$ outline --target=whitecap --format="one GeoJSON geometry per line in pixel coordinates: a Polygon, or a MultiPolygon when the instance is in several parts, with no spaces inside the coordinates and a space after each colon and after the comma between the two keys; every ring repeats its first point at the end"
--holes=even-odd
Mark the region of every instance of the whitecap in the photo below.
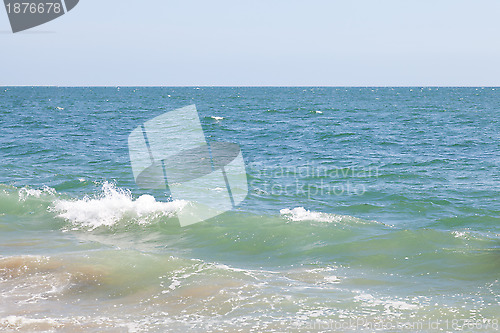
{"type": "Polygon", "coordinates": [[[25,201],[30,197],[40,198],[43,194],[53,195],[56,193],[55,189],[51,188],[47,186],[43,186],[42,189],[33,189],[28,187],[24,187],[19,190],[19,200],[21,201],[25,201]]]}
{"type": "Polygon", "coordinates": [[[50,209],[58,213],[58,217],[65,219],[77,227],[86,227],[92,229],[102,226],[111,226],[126,218],[130,219],[139,224],[147,224],[152,218],[164,216],[168,217],[173,216],[183,208],[187,203],[187,201],[179,200],[168,202],[158,202],[152,195],[142,195],[134,200],[129,190],[116,188],[113,184],[107,182],[102,185],[102,193],[92,198],[88,197],[78,200],[57,200],[50,209]]]}
{"type": "Polygon", "coordinates": [[[292,209],[281,209],[280,214],[286,217],[290,220],[295,222],[300,221],[307,221],[328,222],[339,222],[345,217],[341,215],[331,214],[320,212],[316,212],[307,210],[303,207],[297,207],[292,209]]]}

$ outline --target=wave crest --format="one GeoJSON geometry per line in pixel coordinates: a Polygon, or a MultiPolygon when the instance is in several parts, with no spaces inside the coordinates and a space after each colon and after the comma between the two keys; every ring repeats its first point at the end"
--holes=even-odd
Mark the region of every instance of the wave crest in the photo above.
{"type": "Polygon", "coordinates": [[[347,222],[366,223],[369,221],[364,221],[358,218],[350,216],[319,212],[307,210],[303,207],[298,207],[291,209],[281,209],[279,213],[290,221],[296,222],[305,221],[309,221],[329,223],[338,223],[347,222]]]}
{"type": "Polygon", "coordinates": [[[58,214],[57,216],[70,222],[77,227],[83,227],[93,229],[103,226],[112,226],[122,220],[132,220],[136,223],[141,224],[148,224],[151,219],[162,217],[171,217],[176,215],[187,203],[187,201],[179,200],[168,202],[158,202],[152,195],[141,195],[138,199],[134,200],[129,190],[116,188],[115,185],[105,182],[102,187],[102,193],[94,197],[85,197],[79,200],[57,200],[50,209],[58,214]]]}

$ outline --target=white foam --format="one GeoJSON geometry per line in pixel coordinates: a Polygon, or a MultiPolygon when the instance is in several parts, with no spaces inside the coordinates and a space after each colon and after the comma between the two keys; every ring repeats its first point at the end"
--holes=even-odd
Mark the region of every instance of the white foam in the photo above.
{"type": "Polygon", "coordinates": [[[54,319],[48,318],[41,319],[29,318],[22,316],[11,315],[0,319],[0,325],[9,328],[23,328],[24,326],[37,325],[45,324],[51,327],[58,327],[57,323],[54,319]]]}
{"type": "Polygon", "coordinates": [[[332,276],[326,276],[325,275],[324,280],[329,283],[333,283],[336,284],[341,282],[340,278],[334,275],[330,275],[332,276]]]}
{"type": "Polygon", "coordinates": [[[377,298],[372,295],[363,292],[359,292],[359,295],[355,296],[354,299],[355,301],[360,302],[365,306],[372,307],[383,306],[386,314],[395,314],[399,310],[415,310],[419,308],[419,305],[406,302],[404,300],[392,299],[387,299],[377,298]]]}
{"type": "Polygon", "coordinates": [[[452,233],[456,239],[457,238],[469,239],[469,233],[468,233],[464,231],[453,231],[452,233]]]}
{"type": "Polygon", "coordinates": [[[55,189],[45,186],[41,189],[33,189],[26,187],[21,188],[19,191],[19,200],[21,201],[25,201],[30,197],[40,198],[42,194],[46,194],[51,195],[55,194],[55,189]]]}
{"type": "Polygon", "coordinates": [[[217,121],[223,120],[225,118],[223,117],[215,116],[211,116],[211,118],[217,121]]]}
{"type": "Polygon", "coordinates": [[[303,207],[298,207],[291,209],[281,209],[280,214],[285,216],[292,221],[308,221],[327,222],[331,223],[340,222],[344,216],[340,215],[317,212],[307,210],[303,207]]]}
{"type": "Polygon", "coordinates": [[[133,219],[136,223],[143,224],[149,223],[147,217],[173,216],[183,208],[187,203],[187,201],[178,200],[171,202],[157,202],[153,196],[149,195],[142,195],[134,201],[130,191],[117,188],[112,184],[106,182],[102,187],[102,194],[92,198],[86,197],[80,200],[57,200],[50,209],[58,213],[58,217],[63,218],[71,222],[75,225],[94,229],[101,226],[112,226],[124,218],[133,219]]]}

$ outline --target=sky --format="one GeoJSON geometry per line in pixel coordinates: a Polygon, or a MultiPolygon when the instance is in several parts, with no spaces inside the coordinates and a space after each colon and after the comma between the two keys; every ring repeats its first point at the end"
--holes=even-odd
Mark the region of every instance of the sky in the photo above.
{"type": "Polygon", "coordinates": [[[62,17],[24,32],[12,34],[5,8],[0,8],[0,85],[119,86],[500,86],[500,0],[311,0],[307,1],[285,0],[202,0],[81,0],[74,9],[62,17]]]}

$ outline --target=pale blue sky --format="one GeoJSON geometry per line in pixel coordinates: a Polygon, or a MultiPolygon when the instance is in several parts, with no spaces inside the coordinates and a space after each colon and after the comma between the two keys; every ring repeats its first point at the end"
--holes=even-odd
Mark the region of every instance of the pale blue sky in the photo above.
{"type": "Polygon", "coordinates": [[[425,0],[413,1],[397,0],[311,1],[277,0],[228,1],[162,0],[80,0],[79,4],[69,13],[53,21],[23,33],[12,34],[5,10],[0,7],[0,40],[1,44],[0,85],[194,85],[274,85],[281,86],[320,85],[349,86],[449,85],[500,86],[500,0],[425,0]]]}

